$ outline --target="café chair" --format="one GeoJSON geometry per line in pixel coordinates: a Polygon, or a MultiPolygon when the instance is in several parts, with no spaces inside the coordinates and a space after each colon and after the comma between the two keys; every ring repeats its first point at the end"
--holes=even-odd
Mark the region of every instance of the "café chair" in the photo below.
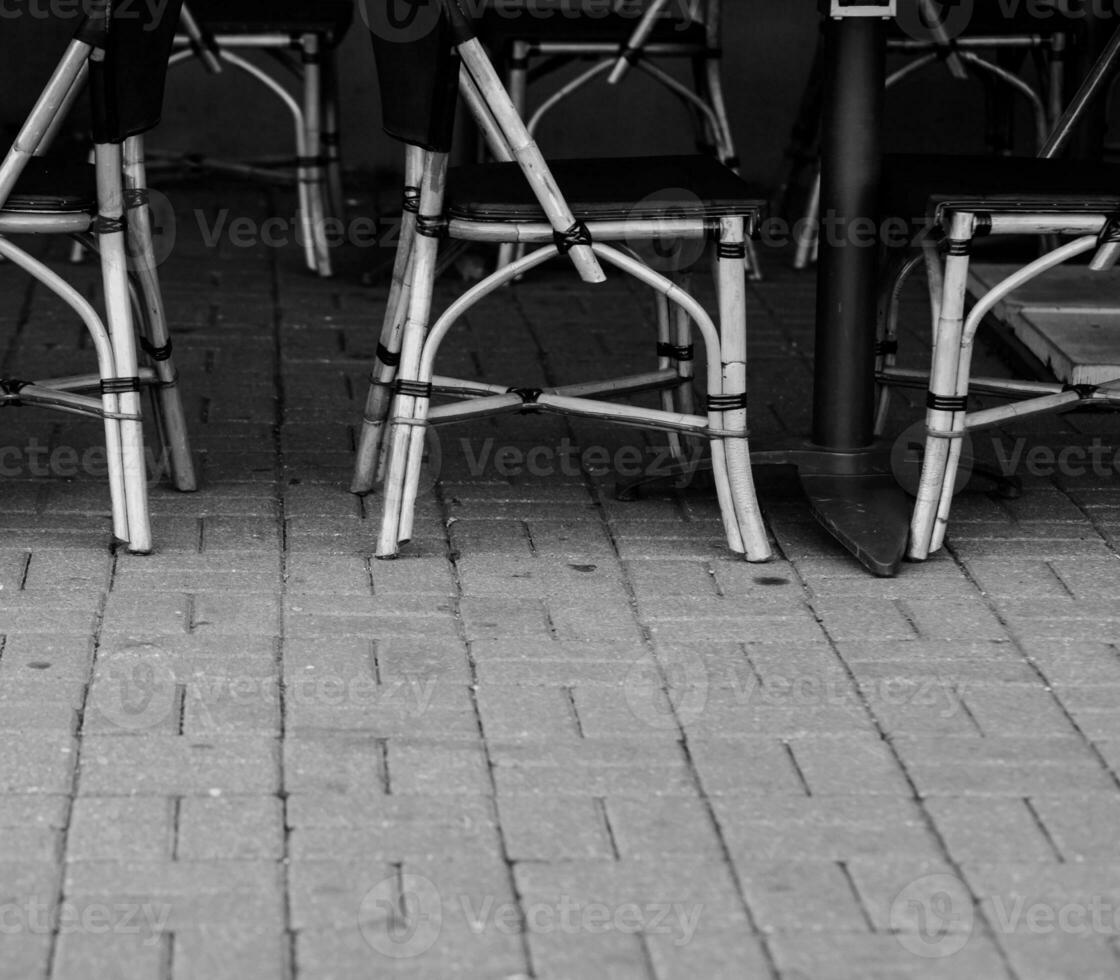
{"type": "MultiPolygon", "coordinates": [[[[919,76],[928,77],[928,69],[941,71],[941,80],[927,83],[942,86],[946,80],[945,69],[957,80],[973,78],[983,83],[988,93],[990,110],[995,104],[995,93],[1002,90],[1010,99],[1020,96],[1030,110],[1035,150],[1042,147],[1064,106],[1065,60],[1077,23],[1054,10],[1051,17],[1031,16],[1036,8],[1023,4],[1006,13],[997,3],[981,2],[970,8],[966,32],[946,40],[916,32],[908,33],[900,25],[916,18],[893,20],[888,28],[887,52],[907,60],[887,76],[886,87],[889,91],[919,76]],[[1026,51],[1033,55],[1036,80],[1034,85],[1007,64],[1010,59],[1020,59],[1026,51]]],[[[811,161],[813,174],[802,220],[798,224],[794,269],[805,269],[817,258],[821,179],[816,147],[820,101],[811,93],[804,99],[801,114],[811,114],[811,123],[799,117],[775,198],[777,205],[786,196],[799,162],[811,161]]],[[[1001,133],[993,114],[989,112],[989,143],[994,156],[1007,153],[1006,134],[1001,133]]],[[[816,65],[810,77],[809,89],[819,85],[822,77],[818,64],[823,52],[818,48],[816,65]]],[[[951,24],[954,7],[942,7],[951,24]]],[[[919,0],[902,0],[912,6],[919,0]]]]}
{"type": "Polygon", "coordinates": [[[142,136],[159,122],[165,75],[180,4],[172,0],[159,18],[146,7],[117,0],[94,2],[0,165],[0,256],[28,273],[74,310],[89,332],[98,365],[97,374],[37,380],[0,377],[0,408],[16,406],[42,407],[104,420],[113,533],[132,553],[147,553],[152,549],[140,391],[151,390],[175,487],[183,492],[197,489],[166,317],[159,287],[142,136]],[[105,309],[102,317],[82,293],[39,259],[11,240],[11,236],[57,234],[79,237],[99,257],[105,309]],[[75,102],[87,87],[92,97],[94,164],[58,162],[45,154],[75,102]],[[138,349],[145,354],[149,366],[138,366],[138,349]]]}
{"type": "Polygon", "coordinates": [[[1062,160],[1057,156],[1092,98],[1098,96],[1120,61],[1120,30],[1063,116],[1040,158],[906,156],[886,158],[883,206],[887,214],[906,217],[927,212],[929,224],[920,255],[901,262],[885,294],[885,316],[878,377],[882,385],[928,386],[924,451],[908,557],[922,561],[943,547],[965,438],[972,431],[1039,414],[1065,411],[1083,405],[1120,406],[1120,380],[1096,386],[1053,381],[972,377],[971,364],[975,338],[987,315],[1009,294],[1059,265],[1087,255],[1090,270],[1102,272],[1114,268],[1120,255],[1120,166],[1062,160]],[[923,263],[928,270],[934,328],[932,362],[929,374],[896,368],[898,296],[906,274],[923,263]],[[1065,241],[1024,265],[967,306],[969,260],[978,238],[1058,235],[1065,241]],[[969,410],[969,397],[978,393],[1011,400],[1009,405],[969,410]]]}
{"type": "MultiPolygon", "coordinates": [[[[474,21],[455,0],[442,0],[440,16],[421,39],[374,28],[371,32],[381,89],[384,130],[406,145],[403,229],[361,430],[352,490],[363,494],[373,489],[383,453],[383,512],[376,556],[390,559],[410,539],[427,426],[494,415],[541,412],[562,413],[709,439],[723,526],[731,549],[753,561],[767,561],[771,552],[754,490],[747,434],[745,242],[761,218],[763,206],[735,174],[710,156],[545,161],[476,35],[474,21]],[[473,305],[507,283],[558,257],[573,264],[583,282],[601,283],[608,267],[633,277],[667,302],[678,315],[663,317],[655,369],[640,374],[545,389],[436,376],[435,358],[448,333],[473,305]],[[702,305],[669,278],[641,261],[633,247],[660,236],[713,241],[718,258],[719,328],[702,305]],[[484,277],[434,318],[432,306],[438,250],[443,239],[530,245],[529,253],[484,277]],[[498,162],[447,170],[459,83],[469,107],[498,162]],[[685,396],[694,356],[690,324],[695,324],[704,341],[708,396],[703,415],[689,410],[685,396]],[[655,390],[674,396],[669,410],[611,403],[603,398],[655,390]],[[664,330],[670,319],[685,329],[671,336],[664,330]],[[686,189],[664,197],[653,193],[669,188],[686,189]],[[456,399],[432,406],[434,394],[456,399]]],[[[373,9],[385,17],[390,0],[379,0],[373,9]]]]}
{"type": "Polygon", "coordinates": [[[249,77],[281,101],[291,117],[294,128],[295,160],[266,161],[267,165],[227,162],[191,154],[183,159],[187,167],[273,181],[286,169],[294,170],[299,202],[301,227],[307,268],[325,277],[333,273],[325,220],[343,215],[344,203],[340,148],[336,49],[349,29],[353,16],[352,0],[191,0],[186,4],[171,63],[176,66],[197,57],[212,74],[228,65],[241,77],[249,77]],[[245,57],[244,52],[265,52],[283,72],[268,71],[260,62],[245,57]],[[297,98],[286,82],[287,75],[295,78],[301,90],[297,98]]]}

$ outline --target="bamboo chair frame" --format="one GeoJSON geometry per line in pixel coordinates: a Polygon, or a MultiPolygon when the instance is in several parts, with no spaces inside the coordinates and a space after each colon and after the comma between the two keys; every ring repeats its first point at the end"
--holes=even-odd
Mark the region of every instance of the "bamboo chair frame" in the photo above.
{"type": "Polygon", "coordinates": [[[912,520],[909,558],[922,561],[943,547],[964,437],[970,432],[1039,414],[1063,411],[1085,404],[1120,406],[1120,379],[1101,385],[1076,385],[970,376],[975,337],[986,316],[1007,295],[1051,269],[1087,253],[1098,253],[1090,267],[1100,270],[1113,267],[1118,241],[1115,207],[1082,199],[1062,211],[1050,206],[1032,210],[1030,203],[1000,211],[998,203],[979,208],[944,207],[939,221],[947,236],[948,253],[943,263],[931,375],[887,369],[879,375],[886,384],[928,384],[927,435],[917,500],[912,520]],[[972,243],[977,234],[998,235],[1058,235],[1074,237],[1006,277],[966,311],[967,280],[972,243]],[[972,411],[966,407],[970,391],[1014,400],[1008,405],[972,411]]]}
{"type": "MultiPolygon", "coordinates": [[[[704,44],[650,40],[659,18],[667,16],[670,0],[651,0],[629,38],[620,46],[612,41],[512,40],[506,83],[515,106],[534,138],[546,116],[563,102],[605,76],[608,85],[618,86],[633,67],[643,72],[681,101],[697,120],[700,147],[737,172],[740,164],[730,125],[722,81],[722,0],[689,0],[688,16],[705,27],[704,44]],[[576,75],[529,113],[528,92],[533,57],[554,58],[557,64],[578,60],[592,60],[592,65],[576,75]],[[690,58],[694,66],[695,86],[689,87],[656,63],[659,59],[690,58]]],[[[761,278],[760,264],[753,242],[748,240],[748,268],[753,279],[761,278]]],[[[499,264],[505,264],[521,251],[506,246],[500,251],[499,264]]]]}
{"type": "Polygon", "coordinates": [[[426,426],[480,417],[536,411],[574,415],[667,432],[678,451],[680,434],[709,438],[718,498],[729,548],[753,561],[769,561],[771,553],[751,474],[747,426],[746,363],[745,241],[753,222],[737,217],[586,222],[586,234],[571,236],[579,227],[538,148],[480,42],[474,38],[456,43],[461,60],[461,91],[499,159],[518,161],[549,221],[483,222],[443,218],[448,154],[407,146],[403,227],[360,435],[352,491],[369,493],[380,475],[385,480],[382,522],[375,555],[391,559],[412,536],[414,506],[420,479],[426,426]],[[708,406],[705,414],[695,414],[688,388],[692,378],[691,354],[660,347],[657,370],[616,379],[537,390],[450,378],[433,373],[439,347],[457,321],[475,303],[532,269],[565,254],[586,283],[604,280],[604,264],[633,276],[659,294],[659,339],[690,346],[692,323],[701,332],[707,354],[708,406]],[[634,240],[666,233],[703,239],[718,235],[719,328],[702,306],[676,283],[607,241],[634,240]],[[475,284],[432,321],[432,302],[439,241],[443,235],[453,239],[538,246],[475,284]],[[593,396],[615,396],[650,390],[662,390],[662,409],[615,404],[593,396]],[[434,393],[459,396],[457,401],[432,407],[429,400],[434,393]]]}
{"type": "MultiPolygon", "coordinates": [[[[1120,218],[1115,197],[1054,195],[1044,199],[987,197],[944,202],[936,206],[934,228],[924,236],[920,254],[900,264],[887,292],[881,318],[878,381],[885,387],[878,420],[884,419],[888,386],[928,387],[925,450],[911,530],[908,557],[920,561],[943,548],[965,436],[970,432],[1035,415],[1063,411],[1085,404],[1120,407],[1120,379],[1098,385],[1075,385],[1003,378],[972,378],[971,365],[976,334],[987,316],[1007,295],[1051,269],[1091,252],[1090,270],[1102,272],[1114,268],[1120,256],[1120,218]],[[995,285],[967,311],[967,282],[973,242],[980,235],[1036,235],[1066,239],[995,285]],[[934,332],[931,370],[928,375],[895,367],[900,292],[907,276],[923,264],[927,272],[934,332]],[[1008,405],[969,412],[969,393],[990,395],[1010,400],[1008,405]],[[946,252],[943,263],[940,255],[942,243],[946,252]]],[[[1120,33],[1118,29],[1058,121],[1040,156],[1056,160],[1092,101],[1105,91],[1120,64],[1120,33]]]]}
{"type": "Polygon", "coordinates": [[[35,278],[74,310],[90,334],[98,364],[97,374],[29,381],[0,377],[0,406],[42,407],[104,420],[114,536],[133,553],[144,554],[152,549],[140,391],[149,388],[175,487],[182,491],[194,491],[197,485],[167,323],[156,270],[142,136],[134,135],[119,143],[96,143],[93,152],[97,187],[97,212],[22,212],[2,210],[31,159],[44,154],[88,78],[89,62],[100,51],[93,42],[72,40],[0,166],[0,255],[35,278]],[[99,255],[106,312],[103,319],[83,295],[48,266],[11,241],[9,235],[64,234],[78,238],[99,255]],[[139,349],[149,357],[152,367],[138,366],[139,349]]]}
{"type": "MultiPolygon", "coordinates": [[[[985,77],[1023,97],[1031,111],[1037,149],[1042,150],[1063,109],[1062,93],[1065,82],[1064,53],[1068,43],[1067,34],[1058,32],[1048,35],[976,35],[957,38],[951,50],[964,70],[970,69],[979,77],[985,77]],[[1029,49],[1047,53],[1048,81],[1045,97],[1022,78],[991,60],[992,52],[1016,49],[1029,49]]],[[[795,245],[794,268],[802,271],[817,260],[819,245],[818,225],[820,217],[821,173],[817,163],[795,245]]],[[[890,39],[887,51],[912,55],[914,59],[890,74],[884,87],[889,91],[919,72],[944,60],[944,49],[935,42],[906,39],[890,39]]]]}
{"type": "Polygon", "coordinates": [[[294,37],[288,31],[209,34],[185,4],[170,66],[179,66],[197,57],[209,73],[219,74],[226,65],[256,83],[281,101],[292,121],[296,154],[295,161],[267,161],[255,164],[224,161],[192,154],[177,158],[193,169],[209,170],[246,178],[276,182],[286,167],[294,168],[294,180],[297,187],[305,266],[325,278],[334,274],[326,228],[327,218],[343,216],[345,208],[340,147],[339,102],[335,51],[317,31],[306,31],[294,37]],[[237,50],[267,53],[299,82],[298,98],[281,80],[255,62],[239,54],[237,50]],[[298,50],[298,58],[289,56],[292,49],[298,50]]]}

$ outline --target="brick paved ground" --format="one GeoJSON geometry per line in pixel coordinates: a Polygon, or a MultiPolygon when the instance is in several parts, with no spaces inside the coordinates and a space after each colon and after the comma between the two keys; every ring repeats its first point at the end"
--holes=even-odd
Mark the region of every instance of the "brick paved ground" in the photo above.
{"type": "MultiPolygon", "coordinates": [[[[178,190],[178,241],[164,273],[205,487],[194,496],[154,490],[155,555],[143,558],[110,551],[104,481],[74,472],[75,457],[96,470],[97,425],[31,412],[4,411],[0,531],[0,976],[6,980],[410,977],[811,978],[1112,978],[1120,974],[1120,735],[1118,647],[1120,493],[1113,475],[1032,475],[1020,500],[959,497],[948,554],[888,581],[871,579],[818,530],[785,474],[766,475],[764,499],[780,558],[765,568],[730,560],[711,497],[701,489],[620,505],[608,466],[562,466],[569,445],[630,465],[648,446],[637,433],[531,417],[443,433],[441,480],[423,492],[415,539],[397,563],[370,561],[379,504],[346,493],[355,421],[384,294],[346,277],[324,284],[301,274],[297,249],[204,247],[193,207],[211,221],[222,198],[178,190]],[[553,451],[556,472],[501,472],[504,447],[553,451]]],[[[446,353],[447,372],[472,371],[531,385],[649,363],[642,304],[620,280],[593,293],[553,277],[506,292],[472,315],[446,353]],[[572,330],[591,308],[602,315],[589,333],[572,330]]],[[[751,288],[753,405],[758,435],[780,437],[807,429],[813,284],[771,259],[769,281],[751,288]]],[[[0,269],[0,370],[13,375],[55,374],[89,362],[88,346],[58,305],[7,268],[0,269]]],[[[1029,446],[1112,440],[1107,416],[1034,422],[1029,446]]],[[[234,190],[234,214],[265,215],[253,192],[234,190]]],[[[96,271],[76,272],[92,294],[96,271]]]]}

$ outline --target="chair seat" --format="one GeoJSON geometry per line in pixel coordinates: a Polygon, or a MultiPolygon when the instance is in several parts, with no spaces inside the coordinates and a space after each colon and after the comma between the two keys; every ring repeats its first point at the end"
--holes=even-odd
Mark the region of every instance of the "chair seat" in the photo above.
{"type": "MultiPolygon", "coordinates": [[[[486,42],[496,46],[519,40],[534,42],[553,41],[576,42],[608,42],[621,44],[630,38],[639,23],[635,17],[618,14],[599,16],[573,14],[580,6],[579,2],[548,5],[538,3],[530,9],[510,10],[508,4],[486,10],[479,22],[479,34],[486,42]]],[[[701,24],[674,17],[659,18],[648,43],[695,46],[706,46],[706,28],[701,24]]]]}
{"type": "Polygon", "coordinates": [[[40,214],[70,214],[84,212],[93,213],[96,209],[96,179],[94,166],[88,163],[34,157],[28,164],[0,213],[40,214]]]}
{"type": "Polygon", "coordinates": [[[206,29],[215,34],[286,33],[294,36],[307,33],[321,34],[331,45],[340,41],[349,29],[353,15],[353,3],[348,0],[222,0],[192,0],[190,9],[206,29]]]}
{"type": "Polygon", "coordinates": [[[903,216],[918,222],[933,209],[950,203],[963,209],[1025,209],[1043,211],[1094,212],[1120,210],[1120,166],[1043,159],[982,156],[898,154],[885,157],[882,208],[884,215],[903,216]]]}
{"type": "MultiPolygon", "coordinates": [[[[575,159],[549,161],[552,172],[576,218],[584,221],[671,218],[717,218],[723,216],[744,216],[758,221],[767,206],[740,177],[711,157],[696,155],[663,157],[575,159]]],[[[547,220],[516,163],[496,163],[453,168],[448,177],[447,211],[451,218],[493,222],[541,222],[547,220]]]]}

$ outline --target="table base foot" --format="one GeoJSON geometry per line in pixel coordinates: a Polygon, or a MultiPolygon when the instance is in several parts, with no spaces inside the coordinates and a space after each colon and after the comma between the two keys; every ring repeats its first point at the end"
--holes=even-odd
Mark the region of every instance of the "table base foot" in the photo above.
{"type": "MultiPolygon", "coordinates": [[[[752,466],[782,465],[798,467],[802,486],[816,519],[873,574],[882,577],[896,576],[899,572],[908,542],[912,502],[891,472],[889,448],[877,446],[859,452],[835,452],[805,442],[776,448],[761,448],[751,454],[752,466]]],[[[695,475],[710,472],[710,461],[685,461],[638,480],[618,485],[616,497],[624,501],[637,499],[645,488],[654,486],[678,489],[695,484],[695,475]]]]}

